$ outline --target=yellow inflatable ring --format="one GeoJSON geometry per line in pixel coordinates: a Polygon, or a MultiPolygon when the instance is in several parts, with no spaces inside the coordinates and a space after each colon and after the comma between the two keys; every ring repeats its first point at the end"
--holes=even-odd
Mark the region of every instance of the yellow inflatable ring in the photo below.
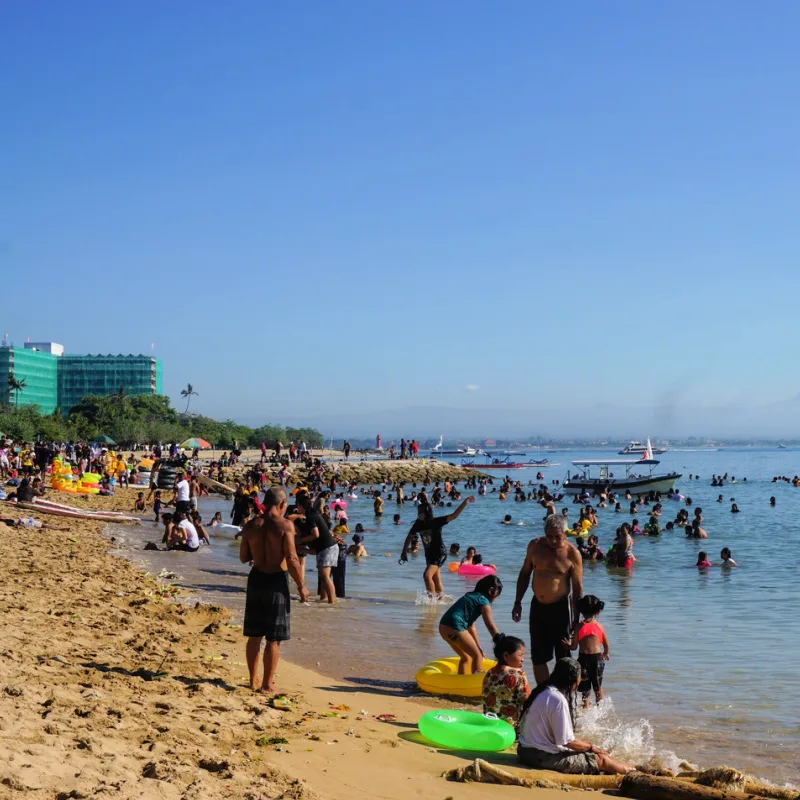
{"type": "MultiPolygon", "coordinates": [[[[432,694],[443,695],[451,695],[463,697],[481,697],[484,674],[458,675],[458,668],[459,660],[456,656],[433,661],[419,669],[415,676],[418,686],[424,691],[432,694]]],[[[496,660],[484,659],[482,669],[487,671],[496,665],[496,660]]]]}

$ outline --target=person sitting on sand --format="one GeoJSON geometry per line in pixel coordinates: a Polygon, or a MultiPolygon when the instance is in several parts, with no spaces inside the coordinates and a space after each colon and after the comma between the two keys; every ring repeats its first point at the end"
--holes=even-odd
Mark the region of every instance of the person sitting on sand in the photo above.
{"type": "Polygon", "coordinates": [[[356,557],[364,557],[369,555],[363,544],[364,538],[362,534],[355,533],[352,538],[353,543],[347,550],[347,554],[356,557]]]}
{"type": "Polygon", "coordinates": [[[465,594],[450,607],[441,618],[439,626],[440,635],[459,656],[458,674],[476,674],[482,672],[483,661],[485,657],[479,641],[475,624],[479,617],[483,617],[484,622],[493,640],[500,635],[494,622],[491,611],[491,604],[502,593],[502,583],[496,575],[482,577],[476,585],[474,590],[465,594]]]}
{"type": "Polygon", "coordinates": [[[530,693],[530,686],[523,668],[525,653],[525,644],[520,638],[500,634],[494,645],[494,655],[498,663],[485,674],[482,688],[483,714],[492,713],[517,728],[524,703],[530,693]]]}
{"type": "Polygon", "coordinates": [[[572,774],[624,774],[634,769],[633,765],[614,759],[603,750],[588,741],[575,739],[574,729],[576,693],[581,679],[581,668],[578,662],[570,658],[562,658],[557,660],[550,676],[533,690],[524,705],[523,713],[519,726],[518,760],[526,766],[572,774]]]}
{"type": "Polygon", "coordinates": [[[206,530],[202,523],[201,517],[198,511],[193,511],[191,514],[191,522],[195,527],[201,541],[207,545],[211,545],[210,539],[206,530]]]}
{"type": "Polygon", "coordinates": [[[200,540],[198,532],[194,525],[189,519],[186,511],[180,511],[176,513],[177,521],[177,525],[173,527],[173,534],[171,544],[168,540],[168,550],[176,550],[195,553],[200,549],[200,540]]]}
{"type": "Polygon", "coordinates": [[[137,495],[134,505],[133,512],[143,512],[146,510],[146,506],[144,496],[144,492],[139,491],[137,495]]]}

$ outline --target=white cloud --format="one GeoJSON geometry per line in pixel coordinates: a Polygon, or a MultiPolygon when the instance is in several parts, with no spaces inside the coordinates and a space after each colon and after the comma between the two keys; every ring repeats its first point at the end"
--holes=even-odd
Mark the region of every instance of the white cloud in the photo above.
{"type": "Polygon", "coordinates": [[[479,390],[479,386],[475,384],[470,384],[466,386],[466,390],[472,392],[479,390]]]}

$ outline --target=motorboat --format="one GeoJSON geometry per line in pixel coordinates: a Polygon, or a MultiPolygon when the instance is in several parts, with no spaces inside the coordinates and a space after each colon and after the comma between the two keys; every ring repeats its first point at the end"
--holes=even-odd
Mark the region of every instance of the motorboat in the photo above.
{"type": "Polygon", "coordinates": [[[654,468],[661,462],[655,458],[648,438],[645,454],[640,459],[593,459],[573,461],[573,465],[580,471],[574,475],[568,473],[562,484],[564,491],[568,494],[577,494],[602,490],[619,493],[628,491],[633,495],[644,495],[653,492],[667,493],[671,491],[676,481],[681,477],[681,473],[673,472],[662,474],[654,474],[654,468]],[[611,471],[616,468],[624,468],[625,477],[618,477],[611,471]],[[647,475],[637,471],[636,467],[644,467],[648,470],[647,475]]]}
{"type": "Polygon", "coordinates": [[[579,494],[583,492],[606,491],[621,493],[628,491],[633,495],[644,495],[653,492],[667,493],[671,491],[676,481],[681,477],[681,473],[654,474],[654,469],[660,462],[652,457],[640,459],[601,459],[572,461],[573,465],[579,469],[576,475],[568,474],[562,485],[567,494],[579,494]],[[624,469],[624,477],[617,477],[612,470],[618,468],[624,469]],[[637,467],[649,468],[646,475],[633,470],[637,467]]]}
{"type": "Polygon", "coordinates": [[[479,451],[475,448],[464,445],[459,445],[453,450],[447,450],[443,449],[443,436],[440,436],[439,442],[435,447],[431,449],[431,456],[450,456],[473,457],[479,455],[479,451]]]}
{"type": "Polygon", "coordinates": [[[649,451],[653,454],[662,454],[668,452],[668,448],[664,447],[652,447],[648,437],[646,445],[640,442],[632,439],[626,447],[619,451],[619,455],[631,455],[636,454],[638,455],[645,454],[649,451]]]}

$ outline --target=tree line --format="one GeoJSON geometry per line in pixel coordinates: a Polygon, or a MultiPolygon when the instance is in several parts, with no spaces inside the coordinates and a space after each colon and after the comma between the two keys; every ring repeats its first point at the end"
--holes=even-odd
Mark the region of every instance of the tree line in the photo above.
{"type": "Polygon", "coordinates": [[[35,406],[25,405],[18,407],[8,405],[0,407],[0,432],[17,441],[87,441],[99,435],[107,435],[122,446],[129,446],[134,443],[179,443],[190,437],[201,438],[220,449],[232,449],[236,442],[241,449],[259,447],[264,440],[270,446],[277,438],[283,443],[305,441],[308,447],[319,448],[324,444],[323,434],[312,428],[295,428],[269,424],[254,428],[239,424],[232,420],[218,421],[205,416],[178,412],[171,405],[169,397],[157,395],[131,395],[122,387],[111,396],[88,395],[65,416],[58,408],[51,414],[40,414],[35,406]]]}

